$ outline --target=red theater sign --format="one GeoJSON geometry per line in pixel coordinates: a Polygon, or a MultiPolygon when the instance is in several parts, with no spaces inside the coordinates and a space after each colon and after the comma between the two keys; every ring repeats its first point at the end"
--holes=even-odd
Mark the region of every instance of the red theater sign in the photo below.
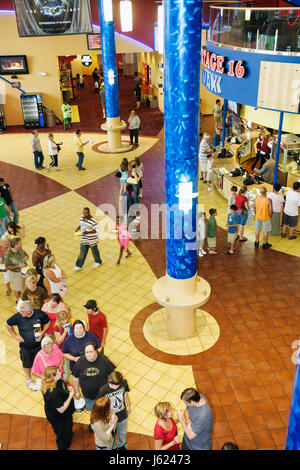
{"type": "Polygon", "coordinates": [[[231,60],[228,61],[228,58],[217,54],[212,53],[202,48],[201,55],[201,62],[203,66],[209,69],[213,72],[217,72],[221,74],[226,74],[232,77],[242,78],[245,76],[246,70],[242,60],[237,61],[231,60]]]}

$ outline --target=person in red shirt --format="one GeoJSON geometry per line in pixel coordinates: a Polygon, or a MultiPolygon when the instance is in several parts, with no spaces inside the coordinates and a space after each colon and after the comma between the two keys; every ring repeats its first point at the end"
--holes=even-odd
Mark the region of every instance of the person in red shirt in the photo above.
{"type": "Polygon", "coordinates": [[[234,203],[237,207],[239,213],[240,219],[239,232],[238,230],[239,236],[239,241],[242,242],[247,241],[247,238],[244,237],[244,229],[248,218],[248,214],[249,206],[248,199],[246,196],[248,190],[247,186],[242,186],[242,187],[236,195],[234,201],[234,203]]]}
{"type": "Polygon", "coordinates": [[[157,418],[158,418],[154,429],[154,444],[155,450],[180,450],[180,439],[177,435],[177,426],[178,420],[173,420],[173,414],[171,404],[168,402],[159,402],[155,407],[154,411],[157,418]]]}
{"type": "Polygon", "coordinates": [[[103,348],[104,348],[107,334],[107,323],[105,315],[100,311],[98,309],[97,304],[95,300],[90,300],[83,306],[86,308],[88,317],[88,324],[87,331],[94,333],[100,341],[103,348]]]}

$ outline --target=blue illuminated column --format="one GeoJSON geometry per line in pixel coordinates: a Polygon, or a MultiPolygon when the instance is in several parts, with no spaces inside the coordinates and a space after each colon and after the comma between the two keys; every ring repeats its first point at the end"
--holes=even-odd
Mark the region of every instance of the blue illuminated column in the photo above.
{"type": "Polygon", "coordinates": [[[224,99],[223,107],[223,111],[222,128],[222,148],[224,148],[225,144],[225,140],[226,120],[226,114],[228,102],[228,100],[224,99]]]}
{"type": "Polygon", "coordinates": [[[126,128],[126,124],[120,123],[118,88],[117,70],[116,55],[115,36],[113,16],[113,7],[112,0],[99,0],[99,7],[102,49],[103,70],[104,78],[105,102],[107,121],[100,127],[108,132],[108,151],[127,150],[129,147],[122,147],[121,134],[121,130],[126,128]]]}
{"type": "Polygon", "coordinates": [[[197,282],[197,260],[196,237],[198,180],[198,136],[201,36],[201,16],[202,0],[164,0],[164,111],[165,133],[165,183],[167,212],[166,217],[167,239],[166,243],[167,259],[167,275],[157,281],[154,285],[152,291],[156,300],[167,308],[167,324],[170,338],[190,337],[194,332],[195,324],[196,307],[205,302],[204,298],[211,291],[205,280],[205,295],[199,293],[197,282]]]}
{"type": "MultiPolygon", "coordinates": [[[[300,450],[300,360],[299,349],[293,355],[296,359],[296,364],[291,402],[288,428],[287,430],[286,445],[285,450],[300,450]]],[[[300,341],[298,341],[298,347],[299,347],[300,341]]]]}
{"type": "Polygon", "coordinates": [[[274,175],[273,180],[273,186],[276,184],[277,180],[278,170],[279,160],[280,150],[280,146],[282,131],[283,120],[284,116],[284,112],[281,111],[280,114],[279,120],[279,124],[277,140],[276,152],[275,159],[274,175]]]}

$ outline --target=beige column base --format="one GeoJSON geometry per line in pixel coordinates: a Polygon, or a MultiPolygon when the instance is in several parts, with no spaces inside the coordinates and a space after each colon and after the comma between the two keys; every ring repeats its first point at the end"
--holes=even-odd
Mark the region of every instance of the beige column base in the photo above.
{"type": "MultiPolygon", "coordinates": [[[[106,122],[101,125],[101,129],[107,131],[108,140],[108,144],[105,148],[105,151],[112,152],[117,152],[126,151],[131,147],[128,145],[122,145],[121,135],[121,131],[127,127],[124,121],[120,122],[120,116],[115,118],[107,118],[106,122]]],[[[104,149],[104,147],[101,148],[104,149]]]]}
{"type": "Polygon", "coordinates": [[[153,295],[157,302],[167,308],[167,326],[170,339],[181,339],[188,338],[194,335],[196,326],[196,309],[206,303],[210,297],[211,291],[209,283],[196,275],[191,278],[183,280],[174,279],[167,275],[157,280],[152,288],[153,295]]]}

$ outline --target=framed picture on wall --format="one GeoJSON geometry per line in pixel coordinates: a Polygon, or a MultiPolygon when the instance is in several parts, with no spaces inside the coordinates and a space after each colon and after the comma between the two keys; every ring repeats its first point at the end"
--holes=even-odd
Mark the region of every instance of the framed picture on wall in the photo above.
{"type": "Polygon", "coordinates": [[[101,42],[101,34],[95,33],[91,33],[93,34],[87,34],[87,46],[89,50],[100,50],[102,49],[101,42]]]}

